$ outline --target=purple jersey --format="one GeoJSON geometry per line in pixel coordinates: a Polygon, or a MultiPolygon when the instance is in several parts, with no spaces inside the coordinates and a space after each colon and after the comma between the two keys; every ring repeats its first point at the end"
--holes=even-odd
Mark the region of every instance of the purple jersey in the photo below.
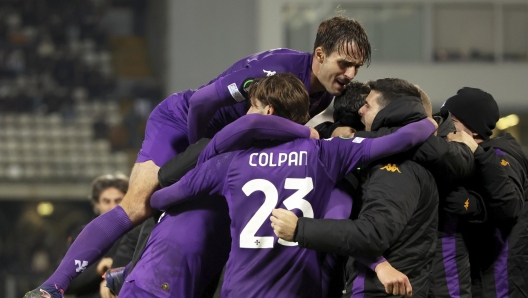
{"type": "MultiPolygon", "coordinates": [[[[246,90],[248,81],[255,78],[286,72],[292,73],[302,81],[308,91],[310,91],[310,85],[312,58],[312,54],[286,49],[275,49],[251,55],[238,61],[210,83],[210,85],[214,84],[218,97],[195,95],[187,100],[189,106],[188,117],[189,140],[192,144],[200,138],[199,131],[204,129],[203,125],[208,123],[207,110],[202,108],[205,105],[219,108],[225,106],[217,111],[207,129],[207,133],[209,137],[224,126],[246,113],[248,107],[244,102],[247,98],[246,90]]],[[[332,100],[333,96],[326,92],[310,95],[310,117],[314,116],[326,109],[332,100]]]]}
{"type": "MultiPolygon", "coordinates": [[[[244,89],[244,84],[250,79],[286,72],[292,73],[302,81],[309,92],[310,85],[312,54],[288,49],[273,49],[248,56],[235,63],[216,78],[195,90],[188,90],[173,94],[158,105],[149,118],[142,147],[136,162],[143,162],[151,159],[160,167],[171,158],[188,146],[189,142],[194,143],[202,136],[211,137],[226,125],[246,114],[247,108],[247,95],[244,89]]],[[[334,97],[327,92],[321,92],[310,96],[310,116],[312,117],[318,114],[328,107],[334,97]]]]}
{"type": "MultiPolygon", "coordinates": [[[[220,194],[226,197],[230,209],[232,243],[222,291],[222,297],[323,297],[324,284],[323,259],[316,251],[300,248],[294,243],[279,240],[272,231],[269,219],[273,208],[283,208],[291,210],[304,217],[322,218],[329,206],[329,197],[337,181],[359,164],[364,164],[370,160],[370,145],[373,140],[357,138],[350,140],[336,138],[329,140],[298,140],[275,147],[263,149],[253,149],[223,154],[213,158],[196,168],[174,185],[164,189],[166,193],[178,194],[182,199],[201,194],[220,194]]],[[[154,202],[158,195],[151,197],[154,202]]]]}
{"type": "MultiPolygon", "coordinates": [[[[407,150],[424,141],[436,129],[432,123],[425,119],[406,126],[390,135],[375,139],[366,139],[358,137],[346,140],[339,138],[324,140],[298,140],[275,147],[263,149],[252,149],[223,154],[212,158],[191,171],[175,184],[155,192],[151,198],[151,207],[166,210],[168,206],[204,195],[225,195],[230,211],[232,244],[223,287],[223,297],[321,297],[326,287],[323,259],[315,251],[298,248],[295,244],[279,240],[273,235],[269,220],[272,209],[280,207],[296,211],[299,216],[321,218],[332,209],[333,200],[328,200],[336,182],[356,166],[366,164],[373,160],[407,150]]],[[[343,212],[341,217],[345,219],[347,214],[343,212]]],[[[340,217],[339,212],[335,212],[336,217],[340,217]]]]}

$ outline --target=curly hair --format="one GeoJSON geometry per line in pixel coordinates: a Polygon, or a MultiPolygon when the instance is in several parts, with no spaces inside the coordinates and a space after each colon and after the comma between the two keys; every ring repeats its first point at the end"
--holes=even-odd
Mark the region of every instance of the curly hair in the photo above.
{"type": "Polygon", "coordinates": [[[349,126],[357,130],[364,130],[365,126],[361,121],[361,117],[358,113],[359,109],[365,104],[365,99],[370,92],[370,87],[363,83],[354,81],[348,84],[341,95],[335,97],[334,102],[334,110],[333,114],[334,122],[338,122],[344,126],[349,126]]]}

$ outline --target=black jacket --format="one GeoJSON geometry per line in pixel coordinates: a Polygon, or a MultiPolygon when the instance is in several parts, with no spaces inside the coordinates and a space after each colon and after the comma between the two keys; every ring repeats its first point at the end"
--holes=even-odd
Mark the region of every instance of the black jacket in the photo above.
{"type": "MultiPolygon", "coordinates": [[[[436,240],[438,197],[437,188],[433,177],[429,171],[403,154],[387,158],[361,170],[367,178],[362,185],[361,199],[356,196],[353,201],[361,200],[362,204],[358,218],[353,220],[334,220],[299,218],[296,239],[301,247],[350,256],[347,266],[346,298],[355,293],[364,293],[366,297],[384,297],[388,295],[372,270],[355,261],[354,257],[374,257],[383,255],[391,265],[408,276],[413,287],[413,297],[426,297],[428,292],[428,277],[431,269],[436,240]]],[[[374,121],[372,128],[378,130],[384,127],[398,127],[426,117],[420,99],[412,97],[405,97],[396,100],[380,111],[374,121]]]]}
{"type": "Polygon", "coordinates": [[[528,159],[517,142],[510,134],[501,137],[495,138],[482,142],[475,153],[476,167],[476,173],[471,182],[473,187],[482,195],[488,215],[488,220],[480,224],[470,224],[464,232],[464,237],[468,244],[471,260],[473,279],[481,279],[482,289],[482,297],[503,297],[507,295],[511,297],[528,297],[528,206],[527,202],[528,184],[528,159]]]}

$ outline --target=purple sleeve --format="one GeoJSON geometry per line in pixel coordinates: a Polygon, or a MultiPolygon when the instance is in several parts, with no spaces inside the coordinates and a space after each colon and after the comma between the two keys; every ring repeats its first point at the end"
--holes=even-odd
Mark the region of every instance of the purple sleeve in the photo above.
{"type": "Polygon", "coordinates": [[[281,117],[270,115],[251,114],[242,117],[228,125],[215,135],[211,141],[201,153],[197,164],[200,164],[214,156],[226,152],[230,151],[248,149],[255,140],[268,139],[293,140],[299,138],[310,138],[310,128],[281,117]]]}
{"type": "Polygon", "coordinates": [[[196,143],[204,134],[208,124],[218,109],[229,104],[231,99],[227,98],[223,98],[218,94],[214,82],[201,88],[194,93],[189,100],[189,107],[187,119],[188,137],[190,145],[196,143]]]}
{"type": "Polygon", "coordinates": [[[247,61],[239,61],[228,70],[214,82],[200,89],[190,98],[189,103],[188,118],[187,122],[189,143],[192,144],[196,142],[204,136],[208,124],[213,117],[217,110],[228,105],[232,105],[247,99],[247,83],[255,78],[261,77],[269,75],[269,69],[273,69],[273,72],[284,72],[291,71],[292,66],[290,64],[295,62],[286,62],[291,60],[288,55],[270,55],[259,59],[250,59],[247,61]]]}
{"type": "Polygon", "coordinates": [[[422,120],[409,124],[399,129],[395,133],[378,138],[372,140],[369,155],[366,160],[368,162],[402,152],[409,150],[415,146],[420,144],[427,140],[432,133],[437,129],[428,119],[422,119],[422,120]]]}
{"type": "Polygon", "coordinates": [[[196,197],[202,194],[221,194],[227,174],[230,162],[237,153],[234,152],[215,157],[190,171],[180,180],[174,184],[156,191],[151,197],[150,202],[151,207],[162,211],[166,210],[171,206],[188,200],[196,197]]]}

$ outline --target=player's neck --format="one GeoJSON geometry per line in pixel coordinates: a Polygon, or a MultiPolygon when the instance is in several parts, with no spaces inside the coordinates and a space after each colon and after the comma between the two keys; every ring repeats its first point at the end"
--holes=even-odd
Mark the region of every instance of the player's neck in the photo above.
{"type": "Polygon", "coordinates": [[[318,72],[319,65],[315,64],[317,63],[312,63],[312,70],[310,76],[310,90],[308,90],[310,95],[316,93],[321,92],[326,90],[319,80],[316,75],[316,72],[318,72]]]}

